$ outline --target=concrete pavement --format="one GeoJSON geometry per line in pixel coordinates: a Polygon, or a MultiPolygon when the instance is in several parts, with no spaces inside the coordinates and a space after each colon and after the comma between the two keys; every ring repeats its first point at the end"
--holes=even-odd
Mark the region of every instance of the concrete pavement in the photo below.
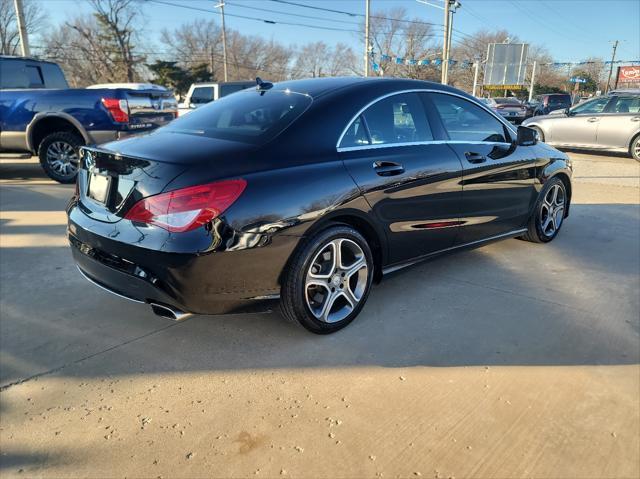
{"type": "Polygon", "coordinates": [[[576,165],[572,214],[557,239],[548,246],[510,240],[429,262],[389,278],[375,288],[361,316],[349,328],[328,337],[316,337],[272,314],[196,317],[178,324],[159,318],[145,307],[120,300],[84,281],[74,268],[64,235],[64,205],[73,188],[46,181],[35,162],[0,160],[0,414],[0,471],[3,476],[128,477],[378,477],[638,477],[640,466],[640,164],[628,158],[572,153],[576,165]]]}

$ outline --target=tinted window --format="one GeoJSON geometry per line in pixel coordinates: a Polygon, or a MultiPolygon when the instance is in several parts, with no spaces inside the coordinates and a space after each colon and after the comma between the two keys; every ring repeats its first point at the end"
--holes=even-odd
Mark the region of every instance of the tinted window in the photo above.
{"type": "Polygon", "coordinates": [[[573,108],[571,111],[576,114],[591,114],[602,113],[610,99],[609,97],[602,97],[593,100],[587,101],[573,108]]]}
{"type": "Polygon", "coordinates": [[[422,102],[416,93],[394,95],[379,101],[367,109],[363,114],[370,136],[371,144],[389,144],[410,142],[427,141],[433,139],[431,129],[428,123],[422,102]]]}
{"type": "Polygon", "coordinates": [[[571,97],[568,95],[560,95],[556,96],[552,96],[548,97],[548,106],[558,107],[562,107],[566,108],[571,106],[571,97]]]}
{"type": "Polygon", "coordinates": [[[311,98],[305,95],[275,90],[260,92],[253,90],[247,90],[228,96],[203,106],[184,116],[178,118],[165,127],[165,131],[174,131],[222,139],[246,142],[256,144],[262,144],[276,136],[304,112],[311,103],[311,98]]]}
{"type": "Polygon", "coordinates": [[[43,63],[41,66],[41,71],[43,75],[45,86],[46,88],[63,89],[68,88],[68,84],[62,71],[60,67],[56,64],[47,63],[43,63]]]}
{"type": "Polygon", "coordinates": [[[340,143],[339,147],[354,147],[366,145],[370,144],[369,138],[364,126],[361,115],[359,116],[349,127],[345,133],[341,142],[340,143]]]}
{"type": "Polygon", "coordinates": [[[506,104],[521,105],[520,101],[515,98],[496,98],[494,99],[497,104],[506,104]]]}
{"type": "Polygon", "coordinates": [[[504,125],[497,119],[485,110],[469,101],[448,94],[430,94],[450,139],[454,141],[477,141],[500,142],[508,142],[504,125]]]}
{"type": "Polygon", "coordinates": [[[0,86],[5,89],[26,88],[28,87],[28,82],[24,70],[24,63],[22,62],[10,60],[0,60],[0,86]]]}
{"type": "Polygon", "coordinates": [[[622,97],[615,98],[608,110],[609,112],[616,113],[629,113],[636,114],[640,112],[640,95],[636,96],[622,97]]]}
{"type": "Polygon", "coordinates": [[[191,98],[191,103],[198,104],[202,104],[211,102],[214,98],[213,99],[214,91],[214,87],[196,87],[193,91],[191,98]]]}
{"type": "Polygon", "coordinates": [[[35,66],[26,66],[25,69],[29,84],[29,88],[41,88],[45,86],[43,81],[41,72],[39,67],[35,66]]]}
{"type": "MultiPolygon", "coordinates": [[[[228,95],[242,90],[248,88],[248,86],[244,85],[236,85],[230,84],[232,85],[226,84],[228,85],[219,85],[220,95],[220,97],[228,95]]],[[[250,86],[254,86],[256,85],[252,85],[250,86]]]]}

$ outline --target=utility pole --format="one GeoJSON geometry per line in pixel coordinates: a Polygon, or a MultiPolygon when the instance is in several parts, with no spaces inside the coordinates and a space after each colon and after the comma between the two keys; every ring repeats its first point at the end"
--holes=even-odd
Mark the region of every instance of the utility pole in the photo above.
{"type": "Polygon", "coordinates": [[[534,92],[536,65],[537,67],[537,61],[534,60],[531,77],[531,82],[529,92],[529,96],[528,101],[531,102],[533,97],[534,92]]]}
{"type": "Polygon", "coordinates": [[[214,45],[210,44],[208,49],[209,51],[209,64],[211,76],[211,81],[215,81],[214,74],[214,61],[213,46],[214,45]]]}
{"type": "Polygon", "coordinates": [[[461,3],[457,0],[445,0],[445,5],[444,10],[445,14],[444,29],[444,40],[443,57],[442,78],[441,82],[444,84],[448,84],[448,77],[450,57],[452,32],[453,28],[453,15],[460,6],[461,8],[461,3]]]}
{"type": "Polygon", "coordinates": [[[28,34],[26,28],[24,17],[23,9],[22,0],[14,0],[14,4],[15,8],[20,40],[22,55],[26,57],[30,55],[30,51],[28,38],[28,34]]]}
{"type": "Polygon", "coordinates": [[[620,41],[616,40],[613,45],[612,57],[610,66],[610,70],[608,76],[608,78],[605,90],[605,94],[609,91],[610,83],[612,75],[615,59],[616,52],[619,42],[620,41]]]}
{"type": "Polygon", "coordinates": [[[369,76],[369,58],[370,40],[369,36],[370,20],[370,0],[365,0],[365,35],[364,58],[364,76],[367,77],[369,76]]]}
{"type": "Polygon", "coordinates": [[[227,54],[226,32],[225,25],[224,6],[225,6],[224,2],[219,3],[221,4],[216,5],[216,8],[220,8],[221,18],[222,33],[223,53],[223,69],[224,81],[227,82],[228,80],[227,54]]]}
{"type": "Polygon", "coordinates": [[[445,0],[444,11],[444,26],[443,49],[442,67],[441,76],[441,84],[447,84],[448,77],[447,73],[448,65],[448,44],[449,34],[450,4],[450,0],[445,0]]]}

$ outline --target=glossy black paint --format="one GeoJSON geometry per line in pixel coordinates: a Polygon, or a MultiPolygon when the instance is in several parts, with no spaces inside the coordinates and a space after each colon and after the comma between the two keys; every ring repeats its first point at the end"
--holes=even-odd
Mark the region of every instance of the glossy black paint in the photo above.
{"type": "Polygon", "coordinates": [[[292,254],[303,240],[333,222],[347,223],[359,229],[373,247],[377,279],[385,271],[436,254],[501,235],[514,237],[526,223],[541,187],[552,176],[560,175],[570,188],[571,169],[566,155],[546,145],[516,146],[516,132],[504,122],[513,142],[496,144],[450,143],[428,109],[434,143],[339,152],[336,146],[342,132],[361,109],[381,96],[405,90],[421,90],[428,105],[428,90],[451,93],[475,102],[474,98],[450,87],[421,81],[389,79],[338,78],[294,81],[275,84],[273,90],[288,89],[309,95],[314,99],[307,111],[275,139],[259,148],[253,145],[158,130],[145,136],[109,143],[91,151],[97,168],[122,186],[119,201],[102,209],[85,196],[88,171],[82,168],[79,175],[79,194],[68,205],[69,233],[75,260],[84,273],[107,288],[141,301],[162,303],[190,313],[218,313],[236,311],[255,299],[279,294],[281,277],[292,254]],[[142,197],[211,181],[244,177],[248,185],[239,199],[207,228],[174,234],[155,226],[135,224],[123,218],[129,208],[142,197]],[[402,171],[388,176],[376,174],[375,164],[383,162],[402,164],[402,171]]]}

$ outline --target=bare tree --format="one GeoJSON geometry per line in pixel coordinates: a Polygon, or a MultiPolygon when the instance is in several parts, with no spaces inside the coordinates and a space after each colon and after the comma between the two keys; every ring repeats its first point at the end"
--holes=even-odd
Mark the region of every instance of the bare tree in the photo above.
{"type": "Polygon", "coordinates": [[[328,76],[339,76],[352,75],[360,72],[360,69],[355,70],[357,62],[355,54],[351,48],[345,44],[339,43],[332,47],[321,41],[306,44],[300,48],[297,52],[293,68],[290,75],[294,78],[302,78],[328,76]]]}
{"type": "Polygon", "coordinates": [[[430,60],[435,58],[438,53],[438,47],[433,26],[422,21],[418,18],[413,19],[409,18],[404,8],[395,8],[388,11],[376,12],[372,17],[370,23],[370,30],[374,51],[379,59],[378,63],[384,75],[424,79],[436,79],[436,67],[419,65],[420,60],[430,60]],[[395,57],[412,60],[416,60],[416,64],[397,63],[395,57]]]}
{"type": "MultiPolygon", "coordinates": [[[[289,65],[293,51],[274,40],[268,40],[261,37],[245,35],[237,31],[227,29],[227,44],[228,68],[230,80],[246,80],[261,76],[277,81],[288,77],[289,65]]],[[[174,59],[182,66],[186,68],[195,63],[205,63],[212,64],[212,78],[220,79],[223,66],[223,61],[221,37],[221,29],[214,20],[196,20],[190,23],[184,24],[172,31],[164,30],[161,35],[161,40],[168,50],[166,55],[174,59]]]]}
{"type": "Polygon", "coordinates": [[[142,66],[146,56],[137,54],[134,40],[140,31],[139,10],[134,7],[133,0],[89,0],[95,10],[94,14],[77,17],[65,23],[56,30],[52,31],[46,39],[42,56],[56,61],[63,67],[72,85],[81,86],[98,82],[109,82],[136,81],[142,77],[142,66]]]}
{"type": "MultiPolygon", "coordinates": [[[[13,0],[0,0],[0,53],[6,55],[19,55],[21,52],[19,34],[17,26],[17,22],[13,0]]],[[[23,7],[26,29],[30,37],[39,33],[47,26],[47,16],[45,11],[37,3],[32,0],[23,0],[23,7]]]]}

